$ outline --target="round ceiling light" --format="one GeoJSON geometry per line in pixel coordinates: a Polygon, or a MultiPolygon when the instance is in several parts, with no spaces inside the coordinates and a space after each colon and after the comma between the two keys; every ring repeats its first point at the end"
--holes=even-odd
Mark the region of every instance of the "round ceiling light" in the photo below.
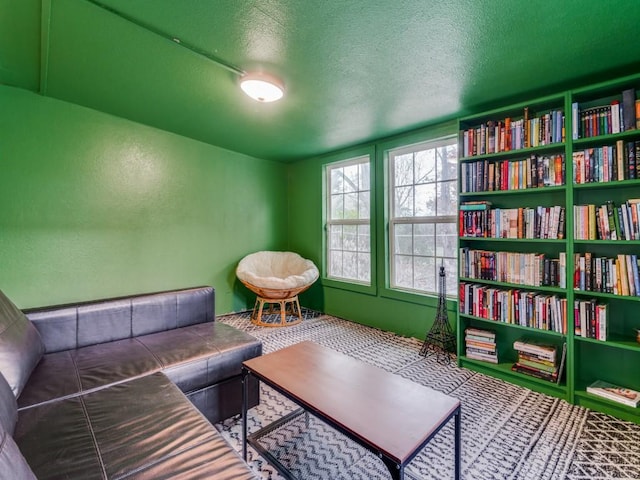
{"type": "Polygon", "coordinates": [[[272,76],[262,73],[250,73],[243,76],[240,80],[240,85],[243,91],[250,97],[259,102],[271,102],[276,101],[282,98],[284,94],[284,88],[281,82],[272,76]]]}

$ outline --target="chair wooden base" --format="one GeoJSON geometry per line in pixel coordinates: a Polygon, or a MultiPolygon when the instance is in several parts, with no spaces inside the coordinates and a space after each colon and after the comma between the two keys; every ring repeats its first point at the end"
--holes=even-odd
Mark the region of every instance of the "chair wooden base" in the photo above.
{"type": "Polygon", "coordinates": [[[268,327],[276,327],[296,325],[302,321],[301,311],[297,295],[292,297],[281,299],[271,299],[257,296],[255,305],[251,317],[251,321],[256,325],[268,327]],[[263,312],[269,314],[280,313],[280,322],[264,322],[262,319],[263,312]],[[287,315],[297,316],[297,318],[287,322],[287,315]],[[268,304],[268,311],[264,312],[264,304],[268,304]],[[279,304],[279,310],[274,310],[274,304],[279,304]]]}

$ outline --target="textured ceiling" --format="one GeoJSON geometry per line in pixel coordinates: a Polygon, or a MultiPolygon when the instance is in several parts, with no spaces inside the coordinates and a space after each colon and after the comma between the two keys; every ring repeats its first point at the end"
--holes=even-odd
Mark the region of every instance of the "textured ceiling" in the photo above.
{"type": "Polygon", "coordinates": [[[286,161],[306,157],[406,131],[476,110],[621,74],[635,73],[640,65],[640,2],[629,0],[393,0],[0,0],[0,83],[17,86],[258,157],[286,161]],[[282,78],[286,86],[286,98],[274,104],[256,104],[238,89],[238,76],[207,58],[214,57],[245,71],[264,70],[282,78]],[[195,53],[183,46],[188,44],[205,55],[195,53]],[[179,38],[182,45],[163,37],[179,38]]]}

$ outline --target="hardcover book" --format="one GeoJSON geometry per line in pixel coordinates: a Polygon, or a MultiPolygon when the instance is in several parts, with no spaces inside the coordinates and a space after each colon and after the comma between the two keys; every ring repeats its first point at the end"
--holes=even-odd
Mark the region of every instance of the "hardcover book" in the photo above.
{"type": "Polygon", "coordinates": [[[618,386],[601,380],[598,380],[587,387],[587,392],[628,406],[635,407],[640,403],[640,392],[631,389],[618,386]]]}

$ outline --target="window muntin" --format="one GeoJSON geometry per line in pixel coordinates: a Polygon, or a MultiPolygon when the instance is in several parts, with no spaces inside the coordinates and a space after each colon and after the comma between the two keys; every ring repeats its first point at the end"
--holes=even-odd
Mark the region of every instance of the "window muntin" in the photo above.
{"type": "Polygon", "coordinates": [[[419,293],[438,294],[439,266],[445,265],[447,296],[456,296],[457,273],[457,141],[453,138],[434,142],[428,142],[389,151],[389,254],[390,288],[419,293]]]}
{"type": "Polygon", "coordinates": [[[326,259],[326,274],[327,278],[367,285],[371,285],[371,227],[370,223],[371,201],[371,190],[370,186],[371,164],[369,155],[326,165],[327,190],[326,259]]]}

